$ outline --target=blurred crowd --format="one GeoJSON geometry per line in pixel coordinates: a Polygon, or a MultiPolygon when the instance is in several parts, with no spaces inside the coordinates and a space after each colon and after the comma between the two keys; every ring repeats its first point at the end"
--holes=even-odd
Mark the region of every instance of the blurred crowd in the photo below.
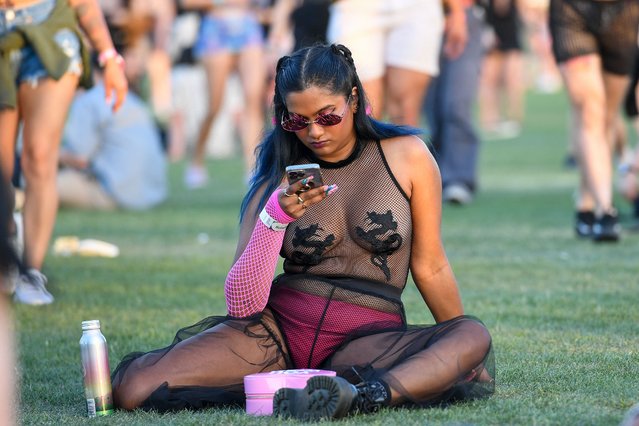
{"type": "MultiPolygon", "coordinates": [[[[302,47],[318,43],[342,43],[351,49],[366,92],[369,114],[397,123],[423,128],[442,175],[443,202],[459,205],[471,204],[478,191],[478,160],[481,141],[518,138],[525,124],[525,97],[527,92],[556,93],[566,86],[572,107],[570,114],[571,138],[566,143],[566,165],[581,170],[575,227],[577,235],[591,237],[600,227],[609,227],[593,239],[618,240],[618,225],[611,199],[613,170],[597,170],[594,159],[599,147],[589,148],[593,136],[607,142],[608,129],[591,136],[593,110],[598,108],[580,100],[586,95],[608,96],[608,92],[577,92],[566,81],[586,81],[566,57],[557,61],[557,42],[553,45],[552,31],[563,25],[552,13],[559,3],[571,3],[584,16],[600,13],[614,23],[614,11],[580,10],[578,3],[601,3],[582,0],[449,0],[438,1],[406,0],[394,2],[359,0],[102,0],[98,1],[116,52],[120,53],[129,91],[120,111],[114,113],[102,98],[108,97],[96,48],[93,60],[93,89],[76,91],[61,138],[57,184],[60,206],[102,210],[152,208],[168,198],[167,167],[170,162],[184,163],[183,185],[190,190],[208,186],[207,159],[241,155],[245,165],[244,181],[250,180],[255,148],[276,117],[272,117],[273,77],[278,58],[302,47]]],[[[619,104],[623,94],[628,94],[625,107],[629,119],[636,119],[636,64],[631,64],[635,79],[625,91],[626,69],[611,71],[624,76],[607,107],[614,112],[615,135],[609,163],[619,165],[621,192],[639,219],[639,202],[636,173],[639,168],[639,153],[634,155],[619,104]]],[[[17,188],[25,186],[18,147],[12,181],[17,188]]],[[[606,89],[612,86],[604,63],[602,80],[606,89]]],[[[587,47],[578,44],[579,54],[588,55],[587,47]]],[[[600,120],[606,129],[612,112],[600,120]]],[[[636,41],[627,56],[634,57],[636,41]]]]}

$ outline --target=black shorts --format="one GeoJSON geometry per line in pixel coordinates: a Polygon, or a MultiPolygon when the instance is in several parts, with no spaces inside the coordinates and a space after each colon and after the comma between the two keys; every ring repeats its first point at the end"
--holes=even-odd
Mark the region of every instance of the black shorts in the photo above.
{"type": "Polygon", "coordinates": [[[506,12],[502,15],[497,12],[494,7],[494,0],[491,0],[486,11],[486,22],[493,28],[497,40],[494,48],[501,52],[515,51],[522,51],[521,33],[522,23],[519,16],[515,2],[511,2],[506,12]]]}
{"type": "Polygon", "coordinates": [[[595,0],[551,0],[549,18],[549,24],[553,42],[553,53],[558,64],[579,56],[590,54],[599,54],[605,71],[620,75],[628,75],[633,71],[637,40],[637,35],[639,23],[639,3],[635,0],[600,1],[595,0]]]}

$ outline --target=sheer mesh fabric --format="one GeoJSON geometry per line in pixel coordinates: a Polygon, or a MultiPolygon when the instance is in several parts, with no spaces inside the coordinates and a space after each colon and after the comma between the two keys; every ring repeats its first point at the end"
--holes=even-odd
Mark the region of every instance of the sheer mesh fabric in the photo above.
{"type": "Polygon", "coordinates": [[[558,62],[563,62],[575,57],[587,54],[597,53],[601,55],[604,69],[613,73],[625,75],[630,73],[634,64],[634,51],[637,41],[637,27],[639,23],[639,5],[636,0],[601,1],[585,0],[552,0],[550,8],[550,25],[553,41],[553,51],[558,62]]]}
{"type": "Polygon", "coordinates": [[[179,330],[170,346],[149,352],[138,352],[127,355],[114,370],[112,377],[114,404],[125,409],[141,408],[162,411],[228,405],[242,405],[244,401],[243,377],[249,374],[289,368],[291,364],[281,343],[281,337],[272,315],[267,311],[252,318],[238,319],[221,316],[208,317],[193,325],[179,330]]]}
{"type": "Polygon", "coordinates": [[[381,282],[401,289],[405,286],[408,275],[412,234],[410,206],[407,198],[388,169],[379,143],[365,143],[358,158],[348,164],[338,167],[313,159],[320,164],[325,184],[337,184],[340,189],[321,203],[310,206],[301,218],[289,225],[283,243],[284,271],[288,273],[306,272],[320,276],[346,276],[381,282]]]}
{"type": "Polygon", "coordinates": [[[405,317],[398,290],[389,295],[378,295],[374,293],[375,284],[347,278],[337,279],[327,279],[307,274],[302,276],[285,274],[275,281],[269,306],[277,317],[295,368],[317,368],[342,344],[356,336],[368,333],[372,330],[389,329],[402,329],[405,325],[405,317]]]}
{"type": "MultiPolygon", "coordinates": [[[[271,283],[278,260],[278,252],[282,244],[284,232],[269,229],[259,218],[245,250],[232,267],[225,282],[225,297],[229,315],[236,317],[247,317],[260,312],[264,309],[268,300],[271,283]]],[[[280,223],[291,223],[294,219],[285,214],[279,205],[278,196],[279,191],[275,191],[270,197],[266,205],[265,209],[270,216],[280,223]]]]}
{"type": "Polygon", "coordinates": [[[478,319],[468,316],[463,316],[432,326],[410,326],[405,330],[381,331],[357,338],[346,343],[339,349],[323,364],[322,368],[333,370],[353,383],[368,380],[383,379],[390,387],[393,395],[400,398],[395,404],[425,406],[450,403],[457,400],[483,398],[494,393],[495,381],[495,365],[490,336],[484,325],[478,319]]]}
{"type": "Polygon", "coordinates": [[[263,312],[247,318],[212,317],[179,331],[172,345],[152,352],[129,354],[113,373],[114,402],[122,408],[152,408],[160,411],[244,403],[243,377],[248,374],[280,369],[313,367],[333,369],[353,383],[378,378],[391,385],[396,404],[428,405],[457,399],[486,396],[494,390],[494,368],[490,334],[477,319],[462,317],[432,326],[407,326],[400,296],[407,281],[412,229],[409,202],[387,167],[379,143],[366,143],[352,158],[340,164],[325,164],[312,158],[308,160],[320,163],[325,183],[338,185],[340,189],[322,203],[310,206],[303,217],[288,226],[281,249],[285,272],[274,281],[267,305],[263,312]]]}

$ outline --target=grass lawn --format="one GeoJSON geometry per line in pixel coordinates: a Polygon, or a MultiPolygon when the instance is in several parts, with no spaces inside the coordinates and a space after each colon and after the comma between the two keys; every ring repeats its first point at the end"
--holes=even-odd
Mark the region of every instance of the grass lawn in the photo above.
{"type": "MultiPolygon", "coordinates": [[[[577,180],[574,171],[562,169],[568,118],[564,94],[528,96],[528,116],[522,136],[516,139],[484,142],[481,155],[481,189],[475,203],[465,208],[444,207],[443,232],[449,257],[458,279],[467,312],[482,318],[492,332],[498,369],[496,394],[490,399],[440,409],[384,411],[376,415],[350,418],[340,424],[414,425],[418,424],[607,425],[618,425],[627,409],[639,400],[639,295],[638,278],[639,235],[624,234],[621,244],[599,245],[574,238],[572,196],[577,180]]],[[[121,256],[113,259],[48,256],[45,270],[57,302],[44,308],[14,306],[18,342],[21,383],[20,421],[24,424],[79,424],[263,425],[280,423],[271,418],[251,418],[240,409],[212,410],[161,415],[141,412],[117,412],[108,418],[88,420],[85,416],[79,346],[82,319],[100,319],[108,341],[112,369],[123,355],[134,350],[148,350],[168,344],[177,329],[210,314],[224,314],[223,282],[235,249],[238,207],[244,190],[241,160],[210,161],[213,186],[206,190],[186,191],[181,186],[182,164],[171,165],[172,194],[168,203],[150,212],[95,213],[60,211],[54,236],[70,235],[107,240],[120,246],[121,256]]],[[[433,321],[415,288],[410,284],[403,298],[411,322],[426,323],[433,321]]],[[[619,199],[620,210],[627,215],[630,208],[619,199]]]]}

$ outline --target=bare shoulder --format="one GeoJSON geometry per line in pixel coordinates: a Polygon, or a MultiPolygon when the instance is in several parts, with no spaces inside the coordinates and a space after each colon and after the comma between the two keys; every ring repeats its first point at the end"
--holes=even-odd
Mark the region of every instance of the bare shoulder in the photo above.
{"type": "Polygon", "coordinates": [[[404,191],[410,195],[412,187],[414,182],[439,174],[436,163],[426,143],[420,137],[410,135],[386,139],[381,141],[382,148],[384,155],[393,174],[404,191]]]}

